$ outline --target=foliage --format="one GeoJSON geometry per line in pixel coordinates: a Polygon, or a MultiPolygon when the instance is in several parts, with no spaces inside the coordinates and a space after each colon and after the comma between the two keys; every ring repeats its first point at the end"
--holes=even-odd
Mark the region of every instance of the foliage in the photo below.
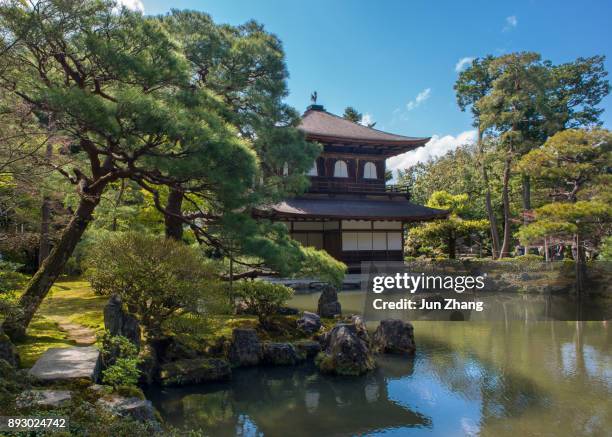
{"type": "Polygon", "coordinates": [[[372,129],[376,124],[376,122],[365,123],[366,121],[363,114],[353,107],[349,106],[344,109],[343,118],[344,118],[352,122],[364,125],[372,129]]]}
{"type": "Polygon", "coordinates": [[[141,373],[138,367],[140,360],[137,358],[117,358],[113,364],[106,369],[102,371],[102,382],[116,388],[123,386],[135,386],[138,382],[141,373]]]}
{"type": "Polygon", "coordinates": [[[122,358],[133,358],[137,357],[138,353],[136,346],[125,337],[118,335],[111,335],[109,331],[105,330],[103,333],[98,339],[101,345],[101,353],[102,363],[104,367],[108,367],[114,364],[117,359],[122,358]]]}
{"type": "Polygon", "coordinates": [[[88,263],[90,267],[87,272],[93,289],[96,293],[107,296],[118,294],[126,306],[140,321],[145,329],[147,335],[154,338],[162,334],[163,326],[168,319],[179,311],[201,312],[206,309],[208,300],[217,293],[219,288],[215,278],[215,271],[211,262],[204,259],[200,251],[173,240],[134,232],[122,233],[117,232],[104,238],[89,251],[88,263]]]}
{"type": "Polygon", "coordinates": [[[17,271],[20,267],[19,264],[9,262],[0,260],[0,294],[6,293],[12,291],[14,291],[23,286],[27,279],[27,277],[17,271]]]}
{"type": "Polygon", "coordinates": [[[607,130],[596,129],[592,130],[570,129],[560,132],[549,138],[542,147],[535,149],[524,155],[519,163],[519,168],[528,174],[548,184],[553,196],[557,198],[573,201],[577,200],[579,191],[599,182],[601,176],[605,175],[612,164],[612,133],[607,130]]]}
{"type": "Polygon", "coordinates": [[[99,338],[101,345],[101,356],[104,369],[102,373],[102,381],[106,384],[110,385],[116,388],[123,386],[135,386],[139,379],[141,373],[138,367],[141,361],[138,357],[138,351],[135,345],[126,338],[122,336],[113,336],[107,330],[99,338]]]}
{"type": "Polygon", "coordinates": [[[303,268],[294,276],[309,278],[315,278],[328,283],[338,288],[341,288],[345,273],[347,268],[345,264],[331,257],[327,252],[310,247],[305,247],[302,252],[304,255],[305,259],[302,263],[303,268]]]}
{"type": "Polygon", "coordinates": [[[439,256],[444,251],[450,259],[455,258],[456,240],[484,233],[488,228],[489,224],[487,220],[468,220],[460,218],[460,213],[465,210],[468,198],[466,194],[453,195],[445,191],[433,192],[426,206],[448,210],[450,214],[448,218],[443,220],[437,220],[419,225],[412,228],[408,231],[407,246],[410,255],[422,254],[430,257],[439,256]]]}
{"type": "Polygon", "coordinates": [[[238,298],[245,302],[248,308],[254,312],[258,317],[259,321],[262,326],[268,326],[270,318],[278,309],[282,305],[293,296],[293,290],[281,284],[276,284],[264,281],[241,281],[235,284],[236,289],[235,294],[238,298]]]}
{"type": "Polygon", "coordinates": [[[606,261],[612,261],[612,236],[608,236],[603,239],[600,249],[600,259],[606,261]]]}
{"type": "Polygon", "coordinates": [[[356,110],[354,107],[349,106],[347,107],[346,107],[343,114],[343,118],[344,118],[355,123],[360,123],[363,117],[363,114],[356,110]]]}
{"type": "Polygon", "coordinates": [[[564,236],[569,238],[575,234],[587,239],[596,239],[597,235],[601,235],[601,230],[606,228],[609,221],[612,216],[612,205],[603,202],[594,200],[592,201],[580,201],[573,203],[550,203],[535,210],[536,221],[521,228],[518,233],[519,239],[527,243],[536,241],[546,236],[564,236]]]}

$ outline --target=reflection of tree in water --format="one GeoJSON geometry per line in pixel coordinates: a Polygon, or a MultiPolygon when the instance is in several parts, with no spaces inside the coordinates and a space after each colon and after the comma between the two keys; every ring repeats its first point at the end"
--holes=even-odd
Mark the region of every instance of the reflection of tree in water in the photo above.
{"type": "Polygon", "coordinates": [[[308,366],[293,368],[262,368],[242,369],[235,372],[231,383],[204,391],[202,385],[198,393],[185,395],[185,390],[166,390],[160,401],[164,416],[169,418],[182,416],[182,424],[191,428],[203,427],[213,435],[235,435],[237,430],[248,428],[252,432],[254,428],[265,435],[354,435],[370,432],[374,430],[398,427],[431,427],[431,420],[388,399],[386,377],[398,377],[409,376],[413,369],[412,360],[404,356],[403,363],[375,371],[363,377],[334,377],[320,375],[314,367],[308,366]]]}
{"type": "Polygon", "coordinates": [[[438,411],[426,407],[417,390],[441,387],[436,396],[460,398],[480,411],[478,425],[481,435],[508,436],[527,435],[604,435],[611,428],[612,418],[609,409],[611,349],[610,331],[603,322],[512,322],[506,323],[462,323],[416,322],[415,327],[418,349],[416,358],[382,356],[376,371],[362,377],[342,378],[321,376],[312,367],[243,369],[235,372],[233,381],[165,391],[152,398],[168,421],[191,428],[204,428],[211,435],[285,435],[356,435],[401,427],[426,428],[427,432],[436,431],[436,425],[461,419],[459,410],[438,411]],[[389,386],[393,387],[393,400],[389,399],[389,386]]]}
{"type": "MultiPolygon", "coordinates": [[[[511,435],[515,433],[541,433],[555,435],[597,435],[611,423],[608,398],[610,387],[603,382],[609,378],[609,329],[601,329],[605,322],[514,322],[507,324],[430,324],[431,335],[424,341],[421,337],[419,352],[425,356],[426,372],[432,374],[453,392],[471,400],[480,400],[482,417],[480,423],[481,435],[511,435]]],[[[422,334],[424,325],[416,328],[422,334]]]]}

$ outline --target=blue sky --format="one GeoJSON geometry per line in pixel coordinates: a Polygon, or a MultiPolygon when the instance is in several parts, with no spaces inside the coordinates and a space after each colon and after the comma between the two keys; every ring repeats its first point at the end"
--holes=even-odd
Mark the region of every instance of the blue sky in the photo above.
{"type": "MultiPolygon", "coordinates": [[[[424,150],[393,161],[390,165],[397,167],[438,154],[472,138],[470,116],[457,108],[453,88],[461,59],[517,51],[535,51],[555,63],[568,62],[580,56],[612,55],[612,2],[605,0],[596,1],[538,0],[493,1],[309,0],[181,0],[172,2],[157,0],[121,0],[127,4],[143,8],[146,14],[166,13],[170,8],[202,10],[209,13],[216,22],[238,24],[252,18],[264,24],[267,30],[278,35],[283,42],[290,74],[288,103],[302,111],[308,104],[311,92],[317,89],[320,102],[328,111],[341,114],[346,106],[352,105],[378,123],[377,128],[401,134],[417,136],[434,136],[433,140],[424,150]]],[[[612,128],[612,98],[608,96],[602,105],[606,110],[603,117],[605,127],[612,128]]],[[[608,59],[606,67],[612,72],[612,59],[608,59]]]]}

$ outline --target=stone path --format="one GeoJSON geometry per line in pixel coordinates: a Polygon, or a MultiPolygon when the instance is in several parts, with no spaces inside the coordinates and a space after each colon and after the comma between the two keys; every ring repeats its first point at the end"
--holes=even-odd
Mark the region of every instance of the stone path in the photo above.
{"type": "Polygon", "coordinates": [[[79,324],[71,323],[67,323],[59,322],[58,325],[61,331],[66,332],[68,339],[74,341],[77,346],[88,346],[94,344],[96,340],[96,335],[94,330],[85,326],[79,324]]]}
{"type": "Polygon", "coordinates": [[[95,346],[88,346],[86,347],[56,348],[49,348],[34,365],[29,371],[29,375],[36,379],[44,381],[56,381],[86,378],[92,381],[96,381],[98,377],[100,369],[100,352],[95,346]]]}

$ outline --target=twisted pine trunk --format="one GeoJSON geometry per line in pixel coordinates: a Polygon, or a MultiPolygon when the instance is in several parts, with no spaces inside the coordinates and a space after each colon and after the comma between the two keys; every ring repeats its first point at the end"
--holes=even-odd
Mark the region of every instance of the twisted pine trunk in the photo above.
{"type": "Polygon", "coordinates": [[[169,194],[167,203],[165,209],[166,213],[164,218],[165,222],[165,233],[167,238],[171,238],[180,241],[183,235],[183,221],[177,216],[181,216],[183,197],[184,197],[183,192],[175,189],[172,189],[169,194]]]}
{"type": "Polygon", "coordinates": [[[40,266],[38,270],[27,285],[25,291],[19,301],[19,311],[9,314],[3,325],[4,332],[13,340],[22,340],[25,336],[26,330],[34,315],[53,284],[62,272],[66,263],[93,217],[93,211],[99,203],[104,186],[100,186],[95,192],[86,194],[82,197],[78,207],[63,232],[60,240],[40,266]]]}

